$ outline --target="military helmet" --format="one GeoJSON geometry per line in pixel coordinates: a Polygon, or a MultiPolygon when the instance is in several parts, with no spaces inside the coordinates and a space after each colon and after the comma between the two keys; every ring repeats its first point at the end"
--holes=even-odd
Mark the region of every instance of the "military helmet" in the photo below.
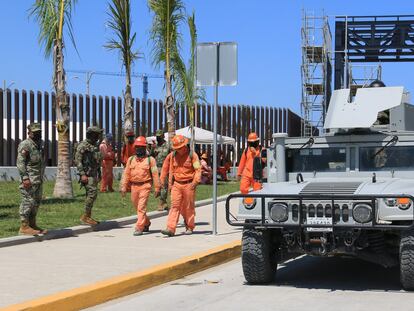
{"type": "Polygon", "coordinates": [[[89,128],[88,126],[86,133],[89,134],[93,133],[102,134],[103,131],[104,130],[97,126],[90,126],[89,128]]]}
{"type": "Polygon", "coordinates": [[[164,133],[163,130],[160,129],[156,131],[156,137],[164,137],[164,133]]]}
{"type": "Polygon", "coordinates": [[[42,130],[41,125],[40,123],[32,123],[27,126],[28,130],[32,131],[30,132],[34,132],[41,131],[42,130]]]}

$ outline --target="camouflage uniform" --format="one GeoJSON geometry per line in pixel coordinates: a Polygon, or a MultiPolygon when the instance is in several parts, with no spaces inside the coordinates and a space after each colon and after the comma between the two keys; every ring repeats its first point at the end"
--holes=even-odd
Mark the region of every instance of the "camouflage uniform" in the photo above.
{"type": "MultiPolygon", "coordinates": [[[[18,170],[21,178],[21,182],[19,188],[21,193],[22,199],[20,206],[19,212],[21,220],[29,222],[31,225],[35,224],[35,220],[42,197],[42,188],[45,165],[43,147],[41,144],[39,145],[29,137],[18,145],[18,152],[16,164],[18,170]],[[32,186],[28,189],[23,187],[23,180],[30,180],[32,186]]],[[[33,132],[42,130],[39,123],[32,123],[27,128],[33,132]]]]}
{"type": "MultiPolygon", "coordinates": [[[[87,138],[81,142],[79,144],[76,150],[75,161],[77,168],[78,173],[80,176],[84,175],[88,176],[88,183],[84,185],[86,190],[85,209],[85,214],[90,217],[92,208],[95,201],[97,197],[97,187],[101,177],[101,169],[100,165],[102,158],[99,148],[97,144],[93,144],[91,140],[87,138]]],[[[95,132],[100,134],[103,132],[99,127],[94,126],[87,128],[87,133],[95,132]]]]}
{"type": "MultiPolygon", "coordinates": [[[[157,145],[156,146],[156,147],[152,149],[152,155],[156,160],[158,171],[161,172],[163,164],[166,158],[170,151],[170,147],[168,143],[164,142],[161,146],[157,145]]],[[[168,183],[168,177],[165,181],[161,180],[161,184],[163,187],[161,187],[160,198],[160,206],[166,206],[167,204],[167,200],[168,188],[163,186],[169,184],[168,183]]],[[[164,134],[162,130],[158,130],[156,133],[156,136],[163,136],[164,134]]]]}

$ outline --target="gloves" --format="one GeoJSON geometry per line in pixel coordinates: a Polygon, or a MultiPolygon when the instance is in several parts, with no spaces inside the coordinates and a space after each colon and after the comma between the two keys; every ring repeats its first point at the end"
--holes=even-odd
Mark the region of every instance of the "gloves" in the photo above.
{"type": "Polygon", "coordinates": [[[85,185],[88,184],[88,176],[86,175],[82,175],[81,178],[81,183],[85,185]]]}
{"type": "Polygon", "coordinates": [[[191,182],[191,189],[194,190],[197,186],[197,184],[193,182],[192,184],[191,182]]]}
{"type": "Polygon", "coordinates": [[[30,179],[26,179],[22,181],[23,186],[26,190],[27,189],[31,188],[32,185],[30,179]]]}

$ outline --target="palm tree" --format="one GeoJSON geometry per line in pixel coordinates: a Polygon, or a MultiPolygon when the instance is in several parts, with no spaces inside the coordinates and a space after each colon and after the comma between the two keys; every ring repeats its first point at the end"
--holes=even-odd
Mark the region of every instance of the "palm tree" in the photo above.
{"type": "Polygon", "coordinates": [[[36,0],[29,11],[30,16],[34,18],[38,24],[40,29],[38,38],[39,44],[43,47],[46,58],[50,58],[53,53],[53,83],[56,95],[56,104],[55,106],[57,119],[56,126],[58,133],[58,162],[56,179],[53,196],[63,198],[73,198],[73,192],[70,167],[70,152],[69,131],[70,109],[65,88],[64,56],[63,52],[64,48],[63,31],[64,27],[68,32],[68,34],[76,50],[71,20],[72,10],[77,0],[36,0]]]}
{"type": "Polygon", "coordinates": [[[124,115],[124,130],[125,132],[133,130],[133,116],[132,101],[131,78],[131,71],[133,63],[138,57],[138,52],[131,51],[136,37],[136,33],[131,34],[131,28],[132,24],[130,11],[130,0],[112,0],[112,3],[108,3],[108,13],[109,19],[107,23],[108,27],[114,32],[114,38],[109,40],[105,47],[110,50],[116,50],[119,52],[120,58],[125,69],[126,75],[126,87],[124,95],[125,108],[124,115]]]}
{"type": "Polygon", "coordinates": [[[194,125],[195,108],[198,101],[206,102],[205,90],[196,87],[195,78],[195,72],[196,68],[195,63],[195,55],[197,40],[197,31],[195,23],[195,14],[193,10],[192,15],[187,18],[191,41],[191,47],[189,65],[186,67],[181,57],[175,56],[176,61],[175,66],[175,71],[177,75],[177,78],[175,86],[175,92],[178,104],[187,106],[190,118],[190,126],[192,134],[191,137],[191,146],[194,150],[194,125]]]}
{"type": "Polygon", "coordinates": [[[150,35],[150,39],[153,43],[152,54],[153,65],[157,67],[164,63],[166,95],[165,106],[169,136],[170,141],[175,134],[175,105],[172,90],[172,79],[176,62],[179,55],[178,51],[182,40],[182,37],[179,28],[180,24],[185,20],[185,9],[182,0],[148,0],[149,7],[154,13],[150,35]]]}

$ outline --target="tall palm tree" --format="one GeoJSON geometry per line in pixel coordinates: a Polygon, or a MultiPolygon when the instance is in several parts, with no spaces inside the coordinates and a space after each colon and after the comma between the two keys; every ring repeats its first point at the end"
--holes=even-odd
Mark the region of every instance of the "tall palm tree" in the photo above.
{"type": "Polygon", "coordinates": [[[206,98],[205,90],[196,87],[195,74],[196,67],[195,64],[195,55],[197,40],[197,31],[195,21],[195,14],[193,10],[192,16],[188,16],[187,21],[189,29],[191,42],[190,58],[188,66],[187,68],[179,55],[174,57],[176,58],[175,66],[175,70],[177,77],[175,87],[174,89],[178,104],[187,106],[190,118],[190,126],[192,134],[191,137],[191,146],[194,150],[194,128],[195,124],[194,119],[196,106],[198,101],[205,102],[206,98]]]}
{"type": "Polygon", "coordinates": [[[138,57],[138,53],[132,50],[136,37],[136,33],[131,33],[131,27],[132,25],[130,9],[130,0],[112,0],[112,3],[108,3],[108,13],[109,19],[107,23],[108,27],[114,32],[114,38],[109,40],[105,47],[110,50],[116,50],[119,52],[120,58],[125,69],[126,75],[126,87],[124,95],[125,108],[124,115],[124,131],[127,132],[133,130],[133,116],[132,101],[131,78],[131,72],[133,63],[138,57]]]}
{"type": "Polygon", "coordinates": [[[30,16],[34,18],[38,24],[40,29],[38,39],[39,43],[44,50],[46,58],[50,58],[53,53],[53,83],[56,95],[56,104],[55,106],[57,119],[56,126],[58,133],[58,162],[56,179],[53,196],[63,198],[69,198],[73,197],[73,192],[70,168],[70,151],[69,132],[70,110],[65,89],[64,55],[63,52],[64,48],[63,31],[64,27],[68,32],[69,37],[76,50],[71,20],[72,10],[77,0],[36,0],[29,11],[30,16]]]}
{"type": "Polygon", "coordinates": [[[169,136],[170,141],[175,134],[175,104],[172,89],[172,79],[176,62],[182,39],[179,29],[180,24],[185,20],[185,9],[182,0],[148,0],[149,9],[154,13],[150,35],[150,39],[153,43],[152,56],[153,64],[157,67],[164,63],[166,95],[165,106],[169,136]]]}

